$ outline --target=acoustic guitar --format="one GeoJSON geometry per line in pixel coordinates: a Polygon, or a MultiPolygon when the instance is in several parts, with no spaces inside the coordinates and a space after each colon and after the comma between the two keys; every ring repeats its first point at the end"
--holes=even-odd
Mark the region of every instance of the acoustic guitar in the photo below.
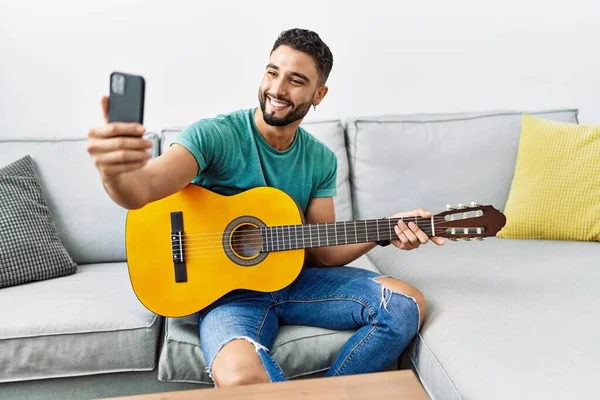
{"type": "MultiPolygon", "coordinates": [[[[310,248],[397,239],[394,227],[401,218],[386,218],[311,224],[304,223],[303,214],[293,199],[283,191],[270,187],[257,187],[235,195],[225,196],[191,183],[181,191],[137,209],[128,211],[126,221],[126,250],[128,269],[133,290],[143,305],[153,313],[167,317],[182,317],[198,312],[234,289],[246,289],[258,291],[275,291],[284,288],[296,279],[305,264],[305,250],[310,248]]],[[[454,240],[471,240],[494,236],[505,225],[506,217],[493,207],[471,203],[470,207],[459,205],[428,218],[404,217],[403,221],[416,223],[429,237],[438,236],[454,240]]]]}

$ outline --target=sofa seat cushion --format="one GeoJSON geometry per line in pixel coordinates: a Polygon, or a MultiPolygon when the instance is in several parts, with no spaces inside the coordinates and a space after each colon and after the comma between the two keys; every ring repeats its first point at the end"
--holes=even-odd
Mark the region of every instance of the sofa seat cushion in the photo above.
{"type": "Polygon", "coordinates": [[[449,242],[444,246],[425,245],[415,251],[398,253],[397,249],[378,248],[369,255],[381,271],[406,281],[422,291],[429,304],[423,328],[408,350],[424,384],[434,399],[549,399],[586,397],[597,391],[597,379],[600,375],[600,320],[597,313],[600,300],[600,243],[590,242],[488,238],[483,242],[449,242]]]}
{"type": "MultiPolygon", "coordinates": [[[[289,325],[282,325],[270,353],[281,368],[288,379],[320,373],[327,371],[334,361],[342,347],[355,331],[338,331],[307,326],[289,325]]],[[[182,318],[167,318],[165,325],[165,337],[159,361],[158,378],[163,381],[213,384],[206,370],[207,365],[202,352],[199,335],[198,316],[194,315],[182,318]]],[[[378,272],[373,263],[365,255],[350,264],[349,268],[361,268],[378,272]]]]}
{"type": "Polygon", "coordinates": [[[162,320],[145,309],[139,302],[131,288],[126,263],[82,264],[77,273],[69,276],[11,287],[0,290],[0,382],[7,382],[114,372],[152,370],[155,364],[162,320]]]}
{"type": "MultiPolygon", "coordinates": [[[[278,336],[271,351],[273,358],[281,367],[286,377],[290,379],[302,376],[325,371],[331,366],[342,347],[354,332],[350,331],[337,331],[305,326],[281,326],[278,336]]],[[[165,338],[159,361],[158,378],[162,381],[199,383],[209,384],[213,383],[206,370],[206,364],[200,344],[197,314],[183,318],[166,318],[165,338]]]]}

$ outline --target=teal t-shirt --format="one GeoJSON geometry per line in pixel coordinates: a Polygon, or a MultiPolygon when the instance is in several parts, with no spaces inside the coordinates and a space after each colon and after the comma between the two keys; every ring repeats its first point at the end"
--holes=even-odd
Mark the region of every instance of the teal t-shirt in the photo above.
{"type": "Polygon", "coordinates": [[[301,127],[298,128],[292,145],[284,151],[279,151],[267,143],[258,130],[254,121],[254,109],[244,109],[212,118],[202,119],[187,127],[174,142],[183,146],[193,154],[198,164],[198,174],[191,182],[223,195],[232,195],[259,186],[268,186],[277,188],[292,196],[304,214],[312,198],[334,196],[336,192],[337,159],[333,151],[301,127]]]}

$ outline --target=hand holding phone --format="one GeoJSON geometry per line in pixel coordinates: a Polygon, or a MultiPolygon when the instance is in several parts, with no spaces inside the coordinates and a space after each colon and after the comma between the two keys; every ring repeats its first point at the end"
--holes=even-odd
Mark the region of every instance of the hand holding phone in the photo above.
{"type": "Polygon", "coordinates": [[[110,79],[110,97],[102,96],[101,103],[105,124],[91,129],[88,133],[89,139],[87,149],[100,173],[103,180],[112,179],[123,173],[135,170],[144,166],[151,157],[152,153],[148,151],[153,145],[153,141],[142,138],[146,130],[143,126],[144,92],[145,88],[144,79],[140,76],[118,73],[112,73],[110,79]]]}

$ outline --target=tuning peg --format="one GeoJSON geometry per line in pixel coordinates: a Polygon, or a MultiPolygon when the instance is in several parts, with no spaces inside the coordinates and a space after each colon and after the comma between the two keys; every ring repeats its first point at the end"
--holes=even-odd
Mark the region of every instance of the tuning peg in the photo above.
{"type": "Polygon", "coordinates": [[[462,237],[461,239],[465,241],[471,241],[471,238],[469,237],[462,237]]]}
{"type": "Polygon", "coordinates": [[[470,203],[471,207],[477,207],[481,206],[481,204],[471,201],[473,202],[470,203]]]}
{"type": "Polygon", "coordinates": [[[462,204],[458,204],[457,207],[458,205],[458,209],[463,209],[467,208],[466,206],[462,204]]]}
{"type": "Polygon", "coordinates": [[[480,241],[484,241],[484,237],[477,237],[476,239],[480,241]]]}
{"type": "Polygon", "coordinates": [[[451,237],[448,239],[455,242],[458,241],[458,238],[454,237],[451,237]]]}
{"type": "Polygon", "coordinates": [[[457,209],[449,204],[447,204],[446,207],[448,211],[456,210],[457,209]]]}

